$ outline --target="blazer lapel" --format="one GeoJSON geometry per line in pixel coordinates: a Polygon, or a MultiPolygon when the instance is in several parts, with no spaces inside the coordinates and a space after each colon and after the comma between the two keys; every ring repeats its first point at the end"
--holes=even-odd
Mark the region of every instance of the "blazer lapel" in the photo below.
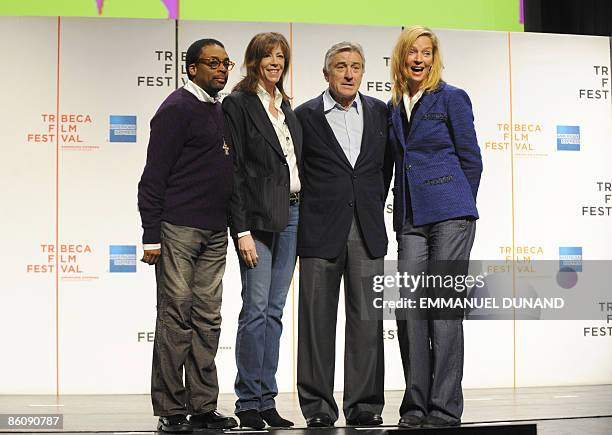
{"type": "Polygon", "coordinates": [[[314,130],[324,143],[328,145],[347,166],[351,167],[351,165],[337,140],[333,131],[326,119],[323,108],[323,97],[321,95],[317,104],[308,119],[314,130]]]}
{"type": "Polygon", "coordinates": [[[406,148],[404,132],[403,131],[403,125],[401,117],[401,107],[402,101],[400,101],[399,104],[393,107],[391,116],[392,124],[395,134],[403,149],[406,148]]]}
{"type": "Polygon", "coordinates": [[[301,136],[299,133],[299,128],[298,121],[294,113],[291,108],[288,102],[283,101],[281,108],[285,116],[285,121],[289,129],[291,135],[297,162],[299,163],[301,160],[301,151],[302,145],[301,140],[301,136]]]}
{"type": "Polygon", "coordinates": [[[248,94],[249,102],[249,108],[248,112],[255,126],[260,132],[271,146],[280,156],[285,157],[273,126],[264,107],[256,94],[248,94]]]}
{"type": "Polygon", "coordinates": [[[372,114],[370,105],[368,101],[359,94],[358,94],[357,98],[361,98],[361,105],[363,112],[363,125],[362,138],[360,146],[360,150],[359,154],[355,163],[355,168],[357,168],[361,161],[365,159],[369,150],[368,145],[371,141],[369,136],[376,133],[376,128],[371,125],[372,121],[372,114]]]}
{"type": "Polygon", "coordinates": [[[423,117],[422,115],[428,112],[432,106],[437,100],[440,94],[439,91],[443,85],[432,92],[427,92],[422,95],[420,104],[417,110],[411,114],[411,125],[409,134],[408,139],[413,135],[421,121],[423,117]]]}

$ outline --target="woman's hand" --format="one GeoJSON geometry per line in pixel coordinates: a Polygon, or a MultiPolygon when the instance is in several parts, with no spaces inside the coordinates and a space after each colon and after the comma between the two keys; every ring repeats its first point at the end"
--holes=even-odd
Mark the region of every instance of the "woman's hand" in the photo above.
{"type": "Polygon", "coordinates": [[[256,267],[258,259],[255,242],[252,236],[249,234],[238,239],[238,246],[240,255],[247,267],[252,268],[256,267]]]}

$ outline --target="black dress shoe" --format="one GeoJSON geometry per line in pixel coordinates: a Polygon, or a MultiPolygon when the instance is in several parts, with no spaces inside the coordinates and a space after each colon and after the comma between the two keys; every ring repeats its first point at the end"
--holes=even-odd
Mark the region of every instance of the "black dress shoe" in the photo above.
{"type": "Polygon", "coordinates": [[[306,419],[307,427],[315,428],[319,427],[333,427],[334,423],[329,415],[322,413],[318,413],[306,419]]]}
{"type": "Polygon", "coordinates": [[[286,428],[294,426],[294,422],[285,419],[280,416],[275,408],[271,408],[260,412],[260,415],[265,422],[271,427],[282,428],[286,428]]]}
{"type": "Polygon", "coordinates": [[[424,415],[416,415],[410,414],[400,418],[398,425],[398,426],[403,427],[411,428],[420,427],[424,419],[424,415]]]}
{"type": "Polygon", "coordinates": [[[371,426],[380,425],[384,422],[380,414],[376,414],[368,411],[363,411],[358,414],[356,418],[347,420],[347,424],[353,426],[371,426]]]}
{"type": "Polygon", "coordinates": [[[232,429],[239,425],[233,417],[225,416],[215,410],[204,413],[190,416],[189,421],[193,429],[232,429]]]}
{"type": "Polygon", "coordinates": [[[257,410],[253,409],[237,412],[236,411],[236,415],[239,419],[241,428],[263,429],[266,425],[264,421],[257,410]]]}
{"type": "Polygon", "coordinates": [[[427,428],[448,427],[459,426],[461,421],[457,419],[447,419],[433,415],[429,414],[424,418],[420,427],[427,428]]]}
{"type": "Polygon", "coordinates": [[[157,430],[169,433],[192,433],[192,427],[190,423],[187,419],[185,415],[179,414],[180,415],[165,416],[161,416],[158,421],[157,430]]]}

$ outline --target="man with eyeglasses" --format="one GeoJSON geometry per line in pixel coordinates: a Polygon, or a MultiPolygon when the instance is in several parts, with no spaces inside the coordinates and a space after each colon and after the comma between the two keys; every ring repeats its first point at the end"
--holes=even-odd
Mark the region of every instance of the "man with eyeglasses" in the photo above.
{"type": "Polygon", "coordinates": [[[225,87],[229,71],[235,65],[229,59],[222,43],[213,39],[200,39],[187,49],[185,65],[189,79],[185,85],[171,93],[161,105],[152,119],[146,164],[138,188],[138,203],[144,231],[143,240],[144,255],[141,261],[155,266],[157,285],[157,314],[152,369],[151,392],[154,415],[159,416],[158,431],[182,433],[200,429],[229,429],[237,426],[236,421],[217,412],[218,384],[215,360],[220,335],[222,283],[226,260],[229,203],[232,191],[232,151],[218,94],[225,87]]]}

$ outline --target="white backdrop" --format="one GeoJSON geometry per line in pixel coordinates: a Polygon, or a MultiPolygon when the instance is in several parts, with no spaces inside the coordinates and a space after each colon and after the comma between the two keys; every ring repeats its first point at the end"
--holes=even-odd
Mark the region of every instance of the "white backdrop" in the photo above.
{"type": "MultiPolygon", "coordinates": [[[[390,95],[388,57],[401,28],[332,25],[109,19],[0,17],[0,45],[5,59],[2,70],[0,117],[2,123],[0,173],[4,207],[0,218],[3,234],[0,335],[5,348],[0,363],[0,394],[91,394],[148,392],[155,313],[154,270],[139,262],[141,232],[135,192],[145,162],[149,120],[163,99],[175,88],[175,69],[178,64],[178,86],[184,81],[182,54],[193,40],[209,36],[221,40],[240,67],[247,42],[258,31],[281,31],[292,44],[293,69],[286,84],[296,106],[321,93],[327,87],[321,72],[325,50],[334,43],[346,39],[362,43],[366,53],[366,71],[361,91],[387,102],[390,95]],[[110,116],[136,116],[136,142],[110,141],[110,116]],[[136,246],[136,256],[111,257],[115,246],[136,246]],[[127,272],[116,272],[116,259],[124,259],[127,272]],[[65,115],[59,124],[50,116],[65,115]],[[57,243],[60,253],[49,252],[57,243]]],[[[560,247],[581,247],[584,260],[611,260],[612,230],[610,215],[583,215],[582,206],[609,206],[596,182],[612,182],[612,172],[609,38],[493,32],[438,30],[445,67],[444,80],[465,89],[471,97],[485,167],[478,199],[480,215],[472,258],[500,261],[508,257],[558,260],[560,247]],[[580,151],[557,150],[557,126],[580,127],[580,151]]],[[[583,326],[607,326],[603,315],[601,321],[465,321],[466,357],[464,388],[612,383],[612,336],[584,337],[583,326]]],[[[235,252],[230,245],[225,280],[222,333],[217,361],[222,392],[232,392],[235,368],[233,348],[240,303],[240,282],[235,252]]],[[[278,381],[280,391],[295,391],[298,285],[292,287],[285,311],[278,381]]],[[[386,389],[404,389],[394,322],[385,322],[386,389]]],[[[336,389],[342,389],[344,318],[341,303],[337,336],[336,389]]],[[[388,259],[396,259],[396,242],[391,229],[390,197],[386,215],[390,242],[388,259]]],[[[227,93],[242,75],[238,66],[230,75],[227,93]]]]}

